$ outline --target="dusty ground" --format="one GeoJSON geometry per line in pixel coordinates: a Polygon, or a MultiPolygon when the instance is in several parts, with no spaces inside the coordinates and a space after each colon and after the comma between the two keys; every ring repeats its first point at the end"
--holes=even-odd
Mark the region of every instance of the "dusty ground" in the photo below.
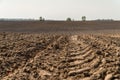
{"type": "Polygon", "coordinates": [[[76,34],[41,34],[37,34],[17,33],[0,33],[0,80],[120,80],[120,34],[103,33],[97,34],[80,33],[76,34]]]}
{"type": "Polygon", "coordinates": [[[10,21],[0,21],[0,80],[120,80],[120,26],[120,21],[89,21],[83,22],[77,21],[73,22],[55,21],[47,21],[43,22],[37,21],[14,21],[16,22],[10,21]],[[24,32],[30,32],[28,33],[22,33],[24,32]]]}

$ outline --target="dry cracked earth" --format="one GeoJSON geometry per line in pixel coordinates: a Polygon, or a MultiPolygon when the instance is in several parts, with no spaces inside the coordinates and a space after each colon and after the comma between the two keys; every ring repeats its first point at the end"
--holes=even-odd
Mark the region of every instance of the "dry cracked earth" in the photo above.
{"type": "Polygon", "coordinates": [[[81,34],[63,34],[39,34],[19,33],[0,33],[0,80],[120,80],[120,34],[81,34]]]}

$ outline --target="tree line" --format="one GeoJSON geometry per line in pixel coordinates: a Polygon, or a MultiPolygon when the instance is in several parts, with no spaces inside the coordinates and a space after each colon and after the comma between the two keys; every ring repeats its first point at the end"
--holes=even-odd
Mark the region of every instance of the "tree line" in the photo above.
{"type": "MultiPolygon", "coordinates": [[[[39,17],[39,21],[45,21],[45,18],[41,17],[39,17]]],[[[68,21],[74,21],[74,19],[72,19],[69,17],[65,20],[68,21]]],[[[82,16],[81,20],[82,18],[82,21],[86,21],[86,16],[82,16]]]]}

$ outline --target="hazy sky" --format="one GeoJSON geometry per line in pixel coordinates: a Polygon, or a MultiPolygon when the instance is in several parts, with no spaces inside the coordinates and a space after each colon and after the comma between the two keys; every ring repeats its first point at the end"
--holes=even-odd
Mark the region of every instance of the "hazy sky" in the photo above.
{"type": "Polygon", "coordinates": [[[69,17],[73,18],[77,20],[78,18],[80,21],[82,15],[83,16],[85,15],[89,20],[94,19],[99,19],[97,18],[104,19],[102,18],[108,19],[106,18],[112,19],[110,18],[120,20],[120,0],[0,0],[0,18],[36,18],[36,19],[43,15],[44,18],[51,19],[63,19],[63,20],[69,17]]]}

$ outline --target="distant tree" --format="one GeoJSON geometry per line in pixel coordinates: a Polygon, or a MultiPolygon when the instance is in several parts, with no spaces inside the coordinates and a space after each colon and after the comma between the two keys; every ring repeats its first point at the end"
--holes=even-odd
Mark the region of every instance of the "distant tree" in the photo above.
{"type": "Polygon", "coordinates": [[[39,20],[42,21],[42,17],[40,17],[39,20]]]}
{"type": "Polygon", "coordinates": [[[86,16],[82,16],[82,21],[86,21],[86,16]]]}
{"type": "Polygon", "coordinates": [[[71,18],[67,18],[66,21],[72,21],[71,18]]]}
{"type": "Polygon", "coordinates": [[[42,17],[40,17],[39,19],[40,21],[44,21],[46,20],[42,17]]]}

